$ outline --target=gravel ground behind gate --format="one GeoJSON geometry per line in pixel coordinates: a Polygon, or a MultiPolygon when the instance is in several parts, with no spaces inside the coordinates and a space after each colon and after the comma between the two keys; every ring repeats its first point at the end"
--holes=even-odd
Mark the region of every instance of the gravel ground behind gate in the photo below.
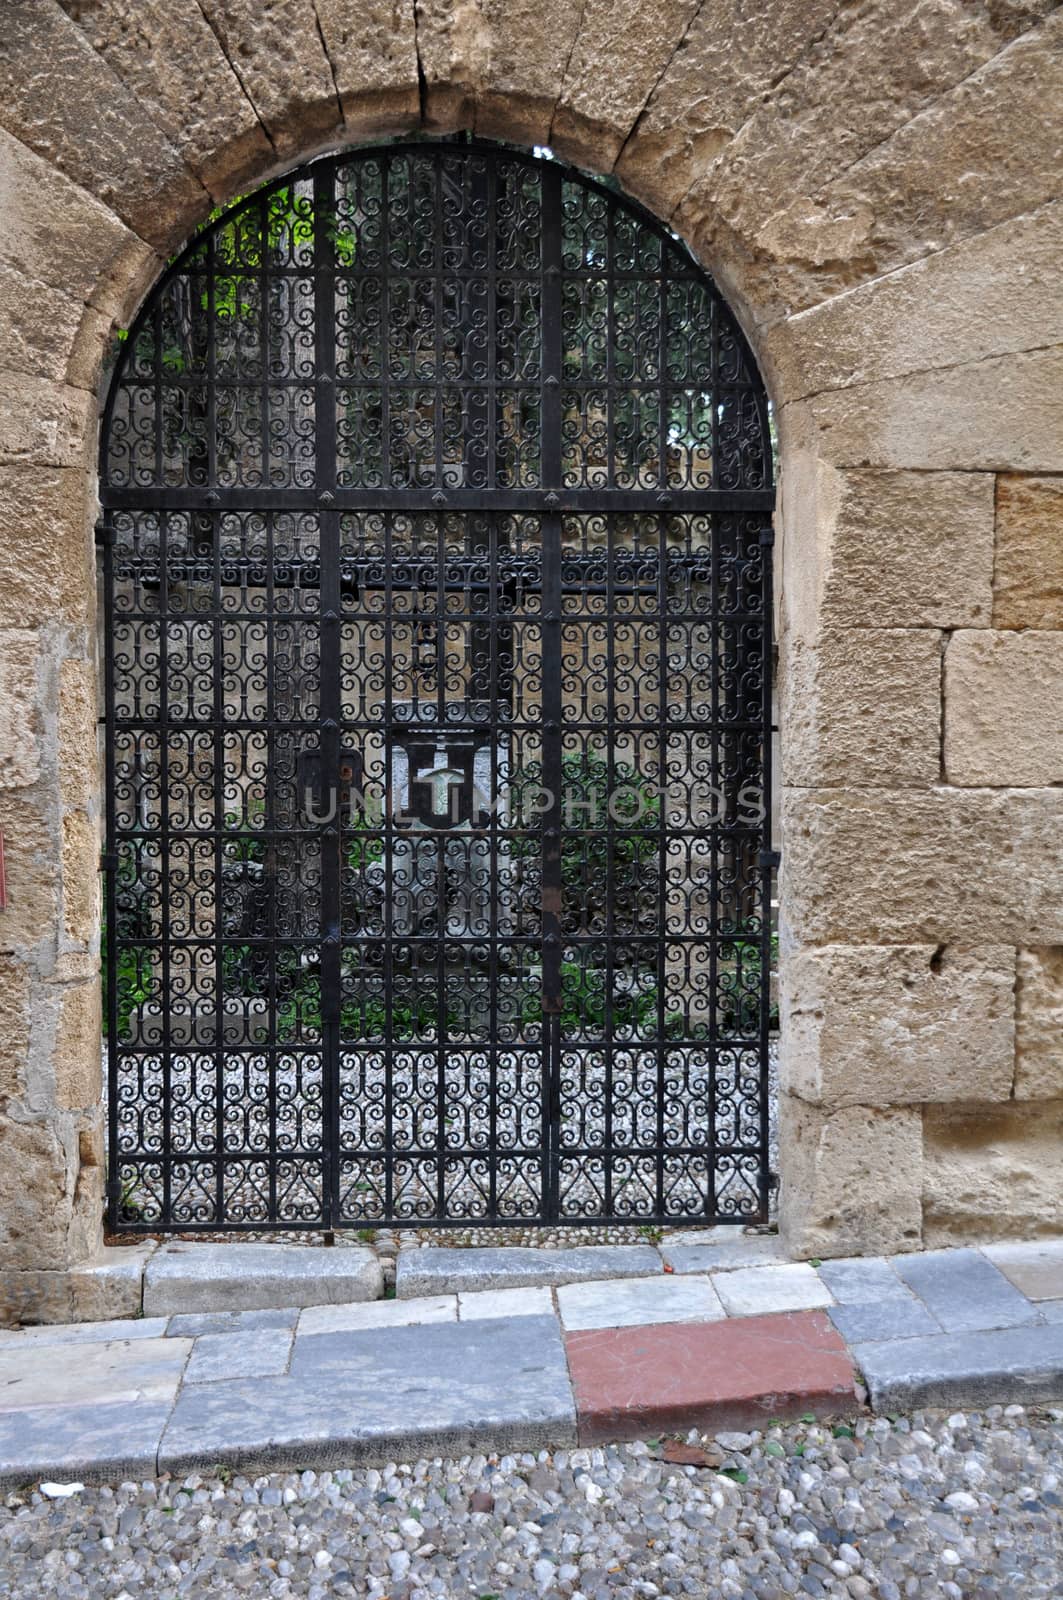
{"type": "Polygon", "coordinates": [[[932,1597],[1031,1600],[1063,1594],[1063,1411],[1029,1412],[1015,1406],[967,1415],[922,1414],[892,1420],[863,1418],[838,1428],[791,1423],[756,1434],[689,1435],[698,1466],[660,1458],[685,1452],[666,1440],[565,1452],[427,1461],[370,1469],[243,1478],[169,1480],[87,1489],[69,1499],[48,1499],[35,1489],[9,1497],[0,1511],[0,1595],[152,1600],[173,1596],[365,1597],[376,1600],[542,1600],[555,1596],[608,1600],[661,1595],[721,1596],[726,1600],[774,1600],[778,1596],[932,1597]]]}

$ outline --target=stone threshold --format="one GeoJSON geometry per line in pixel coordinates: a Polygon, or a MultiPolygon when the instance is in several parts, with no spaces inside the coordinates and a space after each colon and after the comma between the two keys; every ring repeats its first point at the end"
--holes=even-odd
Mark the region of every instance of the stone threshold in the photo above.
{"type": "Polygon", "coordinates": [[[677,1232],[658,1245],[403,1247],[394,1266],[370,1246],[344,1243],[332,1249],[296,1244],[198,1240],[143,1241],[136,1244],[106,1247],[98,1258],[67,1270],[0,1274],[0,1325],[76,1322],[209,1311],[253,1310],[381,1299],[392,1280],[398,1299],[532,1286],[554,1287],[577,1282],[725,1270],[787,1260],[778,1237],[714,1228],[677,1232]]]}

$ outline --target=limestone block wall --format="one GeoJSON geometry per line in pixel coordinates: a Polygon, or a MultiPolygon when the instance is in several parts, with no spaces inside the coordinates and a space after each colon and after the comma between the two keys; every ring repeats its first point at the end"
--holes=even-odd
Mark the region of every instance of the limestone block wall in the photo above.
{"type": "Polygon", "coordinates": [[[110,0],[6,0],[0,70],[0,813],[11,901],[0,917],[0,1262],[9,1299],[32,1310],[58,1272],[100,1248],[99,924],[93,529],[96,420],[107,349],[170,254],[215,205],[319,150],[379,137],[462,128],[555,151],[619,182],[685,237],[728,294],[761,360],[780,430],[779,693],[783,734],[783,1228],[796,1255],[917,1247],[962,1237],[1063,1228],[1063,883],[1060,688],[1063,675],[1063,309],[1057,283],[1063,220],[1063,15],[1050,0],[719,0],[110,0]]]}

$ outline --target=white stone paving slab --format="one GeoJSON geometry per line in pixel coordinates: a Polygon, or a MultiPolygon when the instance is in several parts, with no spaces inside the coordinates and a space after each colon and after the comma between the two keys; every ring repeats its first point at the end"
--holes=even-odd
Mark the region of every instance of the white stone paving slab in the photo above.
{"type": "Polygon", "coordinates": [[[173,1400],[193,1341],[179,1338],[157,1338],[144,1340],[117,1340],[79,1345],[74,1356],[63,1358],[54,1346],[42,1345],[24,1349],[0,1351],[0,1413],[28,1407],[84,1406],[94,1402],[134,1402],[142,1400],[173,1400]]]}
{"type": "Polygon", "coordinates": [[[1063,1298],[1063,1239],[992,1244],[982,1247],[982,1252],[1016,1289],[1034,1302],[1063,1298]]]}
{"type": "Polygon", "coordinates": [[[113,1319],[105,1321],[67,1324],[38,1325],[15,1330],[0,1331],[0,1350],[38,1347],[48,1345],[73,1345],[103,1342],[118,1339],[147,1339],[160,1337],[166,1333],[169,1319],[165,1317],[136,1319],[113,1319]]]}
{"type": "MultiPolygon", "coordinates": [[[[553,1315],[554,1309],[551,1290],[547,1286],[465,1293],[459,1296],[459,1316],[462,1321],[477,1320],[487,1318],[534,1315],[553,1315]]],[[[416,1302],[396,1302],[410,1304],[416,1302]]]]}
{"type": "Polygon", "coordinates": [[[146,1314],[279,1308],[378,1300],[383,1292],[383,1270],[374,1252],[366,1246],[319,1249],[281,1244],[173,1242],[163,1245],[150,1261],[145,1272],[143,1308],[146,1314]]]}
{"type": "Polygon", "coordinates": [[[286,1370],[293,1338],[292,1331],[283,1329],[255,1329],[242,1332],[206,1334],[196,1338],[184,1377],[184,1383],[210,1382],[223,1379],[279,1376],[286,1370]]]}
{"type": "Polygon", "coordinates": [[[720,1274],[714,1278],[714,1285],[728,1314],[733,1317],[829,1307],[834,1303],[832,1295],[813,1268],[804,1262],[741,1269],[720,1274]]]}
{"type": "Polygon", "coordinates": [[[305,1309],[300,1315],[297,1332],[300,1337],[392,1327],[448,1322],[457,1320],[457,1296],[449,1295],[401,1301],[397,1300],[334,1306],[318,1306],[305,1309]]]}
{"type": "Polygon", "coordinates": [[[557,1290],[558,1306],[564,1327],[569,1330],[635,1326],[678,1322],[719,1320],[727,1315],[710,1278],[689,1276],[574,1284],[557,1290]]]}

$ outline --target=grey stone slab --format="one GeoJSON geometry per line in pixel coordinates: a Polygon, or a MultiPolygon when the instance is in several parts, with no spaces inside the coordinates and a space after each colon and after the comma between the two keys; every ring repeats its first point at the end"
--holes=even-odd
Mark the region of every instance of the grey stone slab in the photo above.
{"type": "Polygon", "coordinates": [[[980,1251],[968,1247],[895,1257],[892,1263],[900,1277],[923,1301],[946,1332],[978,1331],[1034,1323],[1037,1319],[1036,1308],[1004,1277],[980,1251]]]}
{"type": "Polygon", "coordinates": [[[553,1286],[596,1279],[639,1277],[664,1272],[660,1255],[651,1245],[639,1246],[592,1246],[552,1250],[524,1247],[426,1248],[400,1251],[397,1262],[396,1296],[401,1299],[433,1295],[542,1285],[553,1286]]]}
{"type": "Polygon", "coordinates": [[[1016,1289],[1034,1302],[1063,1298],[1063,1240],[1045,1240],[1041,1241],[1008,1242],[983,1247],[982,1252],[1016,1289]]]}
{"type": "Polygon", "coordinates": [[[319,1304],[376,1300],[383,1295],[383,1272],[377,1257],[368,1247],[314,1248],[306,1245],[173,1243],[164,1245],[149,1262],[144,1277],[144,1312],[154,1314],[302,1307],[319,1304]]]}
{"type": "Polygon", "coordinates": [[[186,1384],[218,1381],[239,1376],[243,1378],[278,1376],[286,1370],[293,1338],[292,1330],[264,1328],[233,1332],[202,1335],[195,1340],[183,1380],[186,1384]]]}
{"type": "Polygon", "coordinates": [[[183,1387],[160,1446],[159,1471],[187,1472],[223,1463],[242,1470],[268,1471],[291,1466],[323,1467],[505,1450],[571,1446],[576,1441],[576,1415],[557,1318],[530,1317],[385,1328],[296,1338],[289,1375],[255,1382],[244,1379],[183,1387]]]}
{"type": "Polygon", "coordinates": [[[0,1489],[6,1490],[40,1479],[93,1482],[151,1478],[157,1473],[157,1449],[173,1405],[170,1399],[153,1398],[130,1403],[119,1401],[97,1404],[44,1406],[0,1414],[0,1489]]]}
{"type": "Polygon", "coordinates": [[[668,1242],[660,1244],[660,1253],[665,1263],[677,1274],[704,1274],[708,1272],[733,1270],[757,1265],[788,1262],[788,1257],[778,1237],[771,1235],[732,1238],[722,1243],[668,1242]]]}
{"type": "Polygon", "coordinates": [[[890,1300],[908,1303],[913,1293],[898,1276],[889,1261],[883,1258],[869,1257],[865,1258],[845,1258],[823,1261],[817,1270],[839,1304],[851,1303],[865,1305],[890,1300]]]}
{"type": "Polygon", "coordinates": [[[169,1319],[167,1331],[170,1336],[196,1337],[210,1334],[239,1332],[260,1329],[294,1329],[300,1314],[298,1307],[237,1312],[210,1312],[174,1315],[169,1319]]]}
{"type": "Polygon", "coordinates": [[[167,1318],[120,1319],[85,1323],[37,1325],[17,1330],[0,1331],[0,1351],[11,1349],[26,1349],[48,1345],[74,1345],[103,1342],[119,1339],[139,1340],[161,1337],[167,1332],[167,1318]]]}
{"type": "Polygon", "coordinates": [[[829,1308],[828,1313],[835,1326],[849,1344],[888,1340],[901,1340],[936,1335],[943,1331],[922,1302],[909,1292],[904,1299],[890,1298],[867,1304],[848,1304],[829,1308]]]}
{"type": "Polygon", "coordinates": [[[146,1399],[173,1400],[191,1345],[190,1339],[155,1338],[144,1340],[117,1340],[79,1345],[75,1355],[64,1358],[54,1345],[39,1345],[24,1349],[0,1351],[0,1413],[41,1406],[64,1407],[123,1401],[129,1404],[146,1399]]]}
{"type": "Polygon", "coordinates": [[[666,1323],[720,1320],[727,1314],[709,1277],[670,1276],[653,1278],[572,1284],[557,1290],[558,1307],[564,1327],[571,1331],[587,1329],[641,1326],[666,1323]]]}
{"type": "Polygon", "coordinates": [[[874,1407],[881,1410],[899,1410],[928,1406],[973,1407],[1001,1403],[1051,1403],[1063,1399],[1063,1326],[1013,1326],[997,1330],[942,1334],[929,1338],[853,1345],[852,1356],[866,1379],[874,1407]]]}
{"type": "Polygon", "coordinates": [[[1063,1324],[1063,1299],[1044,1301],[1038,1303],[1037,1310],[1042,1321],[1052,1324],[1063,1324]]]}

